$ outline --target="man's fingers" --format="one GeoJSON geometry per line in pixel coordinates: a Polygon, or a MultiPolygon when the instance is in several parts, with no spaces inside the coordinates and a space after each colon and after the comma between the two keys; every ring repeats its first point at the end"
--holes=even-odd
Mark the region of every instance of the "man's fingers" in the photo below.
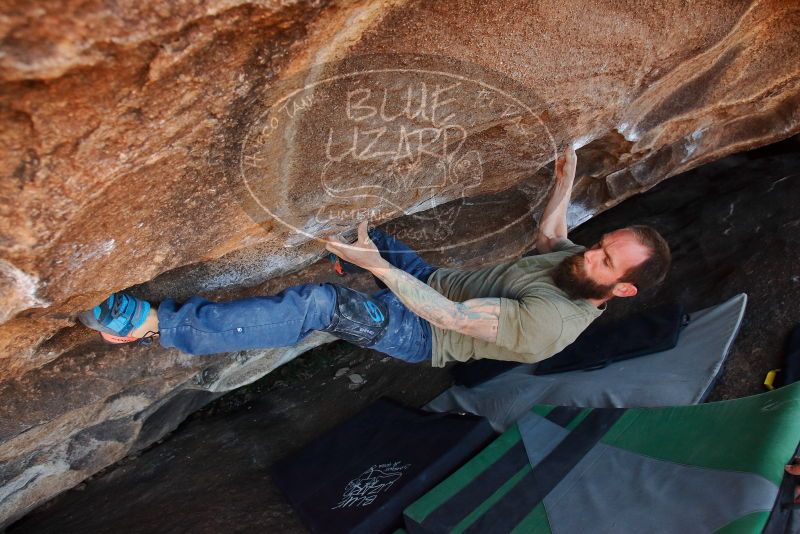
{"type": "Polygon", "coordinates": [[[337,255],[343,250],[343,246],[347,246],[346,242],[342,240],[342,238],[336,235],[332,235],[325,239],[325,248],[330,252],[336,253],[337,255]]]}
{"type": "Polygon", "coordinates": [[[562,165],[566,164],[570,166],[570,167],[574,167],[577,160],[577,156],[574,148],[571,142],[565,146],[565,147],[563,152],[559,159],[563,162],[562,165]]]}
{"type": "Polygon", "coordinates": [[[358,227],[358,241],[361,243],[366,244],[369,242],[368,229],[368,222],[366,219],[360,223],[358,227]]]}
{"type": "Polygon", "coordinates": [[[790,474],[800,476],[800,464],[794,464],[792,465],[787,465],[785,468],[786,472],[790,474]]]}
{"type": "Polygon", "coordinates": [[[574,148],[570,145],[567,149],[565,153],[565,157],[568,162],[572,164],[574,164],[577,160],[577,156],[574,148]]]}
{"type": "Polygon", "coordinates": [[[358,227],[358,237],[356,242],[351,244],[345,241],[340,237],[335,235],[327,238],[325,247],[328,251],[336,254],[341,257],[349,256],[349,253],[366,248],[364,245],[369,245],[371,241],[368,234],[368,221],[364,220],[358,227]]]}

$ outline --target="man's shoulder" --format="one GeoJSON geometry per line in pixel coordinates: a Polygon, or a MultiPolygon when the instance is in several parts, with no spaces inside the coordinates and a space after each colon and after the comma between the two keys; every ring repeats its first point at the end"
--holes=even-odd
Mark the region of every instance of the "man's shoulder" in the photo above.
{"type": "Polygon", "coordinates": [[[557,311],[560,316],[565,320],[569,320],[583,318],[594,318],[600,315],[603,310],[597,308],[587,301],[583,300],[573,300],[563,291],[552,283],[540,283],[531,285],[526,292],[525,296],[520,300],[535,303],[545,304],[553,311],[557,311]]]}
{"type": "Polygon", "coordinates": [[[532,264],[555,265],[567,257],[583,252],[586,248],[566,239],[558,240],[552,249],[546,252],[538,253],[522,257],[519,261],[525,264],[532,264]]]}
{"type": "Polygon", "coordinates": [[[577,253],[582,252],[586,248],[573,242],[567,238],[563,238],[553,242],[551,245],[551,249],[549,253],[559,253],[566,252],[577,253]]]}

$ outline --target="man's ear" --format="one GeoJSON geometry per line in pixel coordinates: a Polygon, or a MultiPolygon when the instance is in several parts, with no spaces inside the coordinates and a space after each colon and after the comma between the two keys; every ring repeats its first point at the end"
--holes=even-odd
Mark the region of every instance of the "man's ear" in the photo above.
{"type": "Polygon", "coordinates": [[[621,282],[616,284],[615,285],[612,291],[613,295],[617,297],[633,297],[639,292],[636,286],[630,283],[621,282]]]}

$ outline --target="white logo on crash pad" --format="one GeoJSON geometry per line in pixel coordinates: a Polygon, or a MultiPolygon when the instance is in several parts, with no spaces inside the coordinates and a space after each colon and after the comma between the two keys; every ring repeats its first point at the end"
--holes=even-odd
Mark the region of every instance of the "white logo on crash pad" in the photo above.
{"type": "Polygon", "coordinates": [[[385,493],[402,476],[403,472],[409,468],[411,464],[403,464],[400,460],[395,462],[373,465],[356,478],[346,484],[341,500],[332,509],[364,507],[373,503],[381,493],[385,493]]]}

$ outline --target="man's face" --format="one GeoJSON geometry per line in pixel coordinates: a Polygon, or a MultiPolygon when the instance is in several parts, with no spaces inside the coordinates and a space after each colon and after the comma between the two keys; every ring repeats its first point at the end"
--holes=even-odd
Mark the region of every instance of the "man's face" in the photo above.
{"type": "Polygon", "coordinates": [[[628,270],[638,265],[649,257],[649,250],[641,245],[629,230],[621,229],[604,235],[600,241],[582,253],[566,259],[554,269],[552,274],[556,285],[567,293],[572,299],[605,299],[615,296],[633,296],[637,292],[631,284],[619,281],[628,270]]]}

